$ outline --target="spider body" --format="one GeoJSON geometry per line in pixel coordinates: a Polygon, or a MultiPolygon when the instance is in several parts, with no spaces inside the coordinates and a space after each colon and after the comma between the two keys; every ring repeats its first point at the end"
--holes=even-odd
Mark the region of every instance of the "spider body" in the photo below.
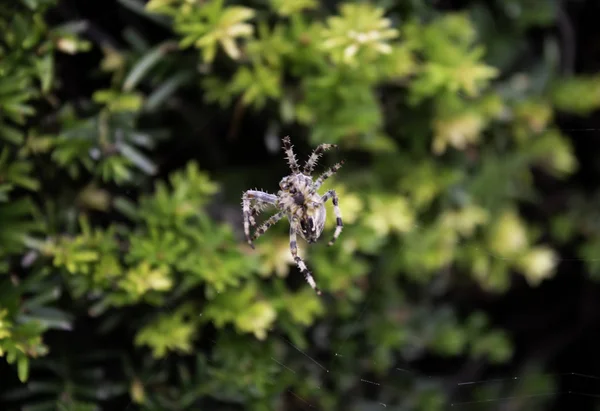
{"type": "Polygon", "coordinates": [[[321,196],[312,189],[314,182],[310,176],[299,174],[293,175],[282,178],[280,185],[281,190],[277,194],[278,199],[275,206],[286,214],[290,223],[296,218],[300,226],[298,232],[303,239],[310,243],[314,243],[322,234],[326,218],[326,210],[321,196]]]}
{"type": "Polygon", "coordinates": [[[336,146],[331,144],[321,144],[312,153],[301,172],[292,149],[289,137],[283,137],[283,146],[292,174],[285,177],[279,182],[280,189],[276,195],[256,190],[244,191],[242,204],[244,220],[244,232],[249,245],[254,248],[253,241],[266,232],[266,230],[285,216],[290,224],[290,247],[291,253],[298,267],[311,287],[320,295],[321,293],[305,263],[297,254],[297,233],[310,244],[316,242],[323,232],[326,219],[325,202],[332,198],[336,220],[336,229],[329,245],[333,244],[342,231],[343,225],[337,194],[334,190],[330,190],[323,195],[318,194],[318,190],[324,181],[336,173],[344,162],[337,163],[315,180],[310,176],[320,155],[325,151],[336,146]],[[255,217],[268,206],[276,207],[277,212],[255,230],[254,236],[250,237],[250,226],[256,226],[255,217]]]}

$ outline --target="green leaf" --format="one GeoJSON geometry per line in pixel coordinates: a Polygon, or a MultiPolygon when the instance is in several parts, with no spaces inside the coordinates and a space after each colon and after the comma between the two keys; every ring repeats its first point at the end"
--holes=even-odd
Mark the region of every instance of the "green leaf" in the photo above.
{"type": "Polygon", "coordinates": [[[141,94],[134,92],[121,93],[114,90],[99,90],[93,93],[93,100],[99,103],[106,104],[109,110],[116,112],[136,112],[143,106],[143,97],[141,94]]]}
{"type": "Polygon", "coordinates": [[[58,300],[62,294],[62,290],[58,286],[51,289],[44,291],[33,297],[26,300],[22,303],[21,308],[23,310],[30,310],[37,307],[43,306],[51,302],[58,300]]]}
{"type": "Polygon", "coordinates": [[[20,356],[17,362],[18,373],[18,377],[21,382],[24,383],[27,381],[29,374],[29,359],[25,356],[20,356]]]}
{"type": "Polygon", "coordinates": [[[149,159],[144,155],[133,147],[125,143],[119,143],[118,148],[121,154],[128,159],[139,168],[143,171],[149,175],[153,175],[156,173],[157,169],[156,165],[149,159]]]}
{"type": "Polygon", "coordinates": [[[127,92],[133,90],[142,79],[147,75],[150,70],[164,58],[165,54],[172,50],[175,44],[171,42],[166,42],[158,45],[145,54],[132,68],[126,77],[123,84],[123,90],[127,92]]]}
{"type": "Polygon", "coordinates": [[[580,115],[586,115],[600,107],[600,76],[597,75],[593,76],[578,76],[565,79],[561,79],[554,84],[551,91],[552,100],[559,110],[580,115]]]}
{"type": "Polygon", "coordinates": [[[54,59],[52,54],[46,54],[42,59],[36,60],[36,64],[38,72],[42,87],[42,92],[45,94],[49,92],[52,87],[52,83],[54,79],[54,59]]]}
{"type": "Polygon", "coordinates": [[[0,137],[6,141],[15,144],[22,144],[24,141],[24,133],[19,130],[13,127],[5,125],[0,124],[0,137]]]}
{"type": "Polygon", "coordinates": [[[166,80],[147,97],[145,104],[145,110],[148,112],[154,112],[158,110],[162,104],[184,84],[190,80],[193,76],[193,74],[188,72],[180,72],[166,80]]]}

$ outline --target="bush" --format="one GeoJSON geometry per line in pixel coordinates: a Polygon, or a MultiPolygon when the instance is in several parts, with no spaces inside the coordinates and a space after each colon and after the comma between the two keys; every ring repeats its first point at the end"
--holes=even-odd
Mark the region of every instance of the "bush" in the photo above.
{"type": "MultiPolygon", "coordinates": [[[[5,35],[0,51],[0,267],[4,275],[0,305],[0,351],[21,381],[4,385],[4,400],[46,409],[124,409],[131,401],[143,410],[208,408],[235,404],[257,410],[298,408],[307,402],[322,409],[397,403],[414,410],[442,410],[451,394],[442,381],[415,374],[400,380],[395,369],[425,358],[475,360],[502,364],[510,359],[514,348],[507,332],[493,326],[484,312],[459,310],[460,290],[476,285],[489,294],[505,294],[516,275],[534,287],[554,275],[559,257],[554,245],[569,241],[580,217],[549,208],[543,220],[523,213],[523,206],[542,206],[545,196],[534,176],[565,179],[578,168],[572,146],[553,120],[557,110],[585,115],[598,107],[599,76],[565,78],[559,71],[557,39],[547,34],[543,48],[524,35],[529,28],[552,26],[556,11],[540,4],[523,12],[517,19],[506,14],[503,31],[492,30],[494,18],[487,8],[478,5],[452,12],[437,10],[419,0],[397,7],[386,1],[345,3],[330,7],[311,0],[254,2],[244,7],[224,1],[122,0],[114,6],[122,29],[116,46],[89,21],[66,21],[56,10],[56,0],[22,0],[0,7],[0,27],[5,35]],[[346,157],[346,166],[324,185],[338,191],[345,228],[335,248],[319,244],[300,248],[326,297],[318,298],[291,264],[286,222],[272,227],[252,252],[242,239],[240,192],[260,184],[273,193],[287,169],[277,149],[280,137],[289,133],[302,156],[318,143],[336,143],[341,149],[321,162],[346,157]],[[70,78],[67,73],[76,63],[86,68],[70,78]],[[391,381],[373,388],[360,380],[391,381]],[[80,83],[86,90],[71,91],[80,83]]],[[[596,246],[582,250],[591,265],[596,246]]],[[[336,221],[327,219],[327,234],[336,221]]]]}

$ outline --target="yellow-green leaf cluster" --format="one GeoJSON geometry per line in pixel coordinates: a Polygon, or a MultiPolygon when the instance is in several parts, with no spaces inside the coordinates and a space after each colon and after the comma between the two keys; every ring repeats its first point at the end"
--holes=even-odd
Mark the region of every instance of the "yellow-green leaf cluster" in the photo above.
{"type": "Polygon", "coordinates": [[[190,306],[184,306],[179,308],[174,312],[162,314],[139,331],[135,338],[135,345],[146,346],[152,349],[153,356],[157,358],[162,358],[172,351],[183,353],[190,353],[193,348],[193,341],[197,332],[197,318],[194,318],[194,308],[190,306]]]}
{"type": "Polygon", "coordinates": [[[398,30],[391,27],[391,21],[383,16],[385,11],[368,3],[345,3],[340,6],[340,15],[328,18],[322,34],[323,38],[322,47],[336,63],[352,64],[372,62],[379,54],[391,54],[392,48],[390,41],[396,39],[399,34],[398,30]]]}

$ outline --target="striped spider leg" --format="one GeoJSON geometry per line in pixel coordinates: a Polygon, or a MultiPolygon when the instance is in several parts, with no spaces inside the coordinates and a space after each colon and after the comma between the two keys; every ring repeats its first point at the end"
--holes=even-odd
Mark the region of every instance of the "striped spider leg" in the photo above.
{"type": "Polygon", "coordinates": [[[323,173],[318,178],[315,182],[313,187],[315,191],[319,189],[326,179],[330,178],[332,176],[343,166],[344,162],[343,160],[342,160],[323,173]]]}
{"type": "Polygon", "coordinates": [[[337,148],[337,145],[333,144],[320,144],[311,154],[307,161],[306,161],[305,165],[303,169],[303,174],[307,175],[311,175],[316,165],[318,160],[323,153],[328,150],[332,148],[337,148]]]}
{"type": "Polygon", "coordinates": [[[274,205],[269,203],[259,202],[257,201],[250,205],[250,214],[249,218],[251,228],[252,227],[256,225],[256,220],[254,219],[267,208],[274,205]]]}
{"type": "MultiPolygon", "coordinates": [[[[336,228],[332,240],[330,240],[328,244],[329,246],[333,245],[341,233],[343,228],[343,223],[341,213],[339,206],[339,200],[335,190],[329,190],[321,199],[322,203],[324,203],[331,198],[333,203],[335,216],[336,216],[336,228]]],[[[316,181],[313,187],[315,191],[323,184],[325,180],[332,176],[341,168],[345,161],[341,161],[333,166],[329,169],[324,172],[316,181]]]]}
{"type": "Polygon", "coordinates": [[[254,234],[251,239],[252,243],[253,242],[259,237],[264,234],[267,230],[269,228],[275,224],[285,216],[285,212],[281,211],[273,215],[267,220],[259,227],[257,228],[254,234]]]}
{"type": "Polygon", "coordinates": [[[311,273],[308,269],[302,258],[298,256],[297,247],[297,237],[296,233],[300,228],[300,224],[297,218],[295,217],[290,220],[290,248],[292,256],[298,268],[303,275],[305,280],[318,295],[322,294],[321,290],[317,286],[315,281],[311,273]]]}
{"type": "Polygon", "coordinates": [[[341,213],[338,202],[339,202],[338,197],[335,190],[329,190],[323,195],[322,200],[323,204],[331,198],[333,203],[334,211],[336,218],[336,228],[333,237],[329,242],[328,245],[331,246],[333,245],[341,233],[343,228],[343,223],[341,213]]]}
{"type": "Polygon", "coordinates": [[[244,222],[244,231],[247,242],[253,249],[255,248],[250,237],[250,225],[255,225],[256,223],[254,217],[264,206],[270,205],[275,206],[277,201],[277,196],[262,191],[254,190],[249,190],[243,193],[242,203],[244,222]],[[251,205],[252,200],[260,204],[251,205]]]}
{"type": "Polygon", "coordinates": [[[282,139],[283,147],[284,152],[288,162],[288,164],[293,174],[300,174],[299,166],[293,150],[289,136],[287,136],[282,139]]]}

